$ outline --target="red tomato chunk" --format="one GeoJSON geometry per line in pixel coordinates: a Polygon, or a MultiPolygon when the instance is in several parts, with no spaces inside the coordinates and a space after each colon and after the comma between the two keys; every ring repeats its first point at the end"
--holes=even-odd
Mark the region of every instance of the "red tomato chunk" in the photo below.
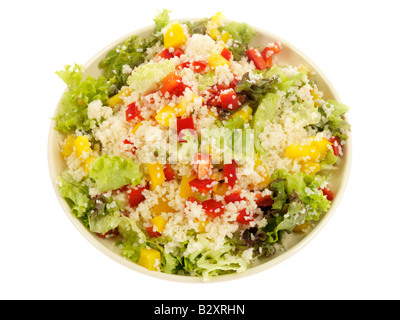
{"type": "Polygon", "coordinates": [[[140,112],[139,108],[138,107],[135,102],[133,102],[126,107],[126,112],[125,110],[126,116],[126,121],[128,121],[128,122],[137,118],[141,119],[140,112]]]}
{"type": "Polygon", "coordinates": [[[252,221],[254,221],[254,218],[250,215],[249,211],[245,208],[240,211],[236,219],[237,222],[243,224],[248,224],[252,221]]]}
{"type": "Polygon", "coordinates": [[[224,212],[224,207],[223,203],[217,201],[213,199],[209,199],[202,202],[201,201],[201,205],[205,211],[205,212],[209,217],[214,218],[215,218],[222,215],[224,212]]]}
{"type": "Polygon", "coordinates": [[[237,179],[237,165],[235,161],[233,160],[231,164],[225,164],[223,167],[223,172],[225,179],[225,181],[230,188],[232,188],[235,186],[237,179]]]}

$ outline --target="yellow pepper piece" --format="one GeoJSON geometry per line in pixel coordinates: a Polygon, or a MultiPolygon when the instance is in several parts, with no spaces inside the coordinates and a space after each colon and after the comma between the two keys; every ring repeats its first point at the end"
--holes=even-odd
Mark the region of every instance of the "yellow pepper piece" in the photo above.
{"type": "Polygon", "coordinates": [[[328,150],[330,143],[327,139],[323,138],[319,140],[313,140],[316,138],[312,138],[310,142],[304,145],[300,145],[296,143],[294,143],[286,148],[286,154],[285,152],[286,157],[293,159],[297,159],[301,161],[305,161],[318,162],[322,160],[325,156],[328,150]]]}
{"type": "Polygon", "coordinates": [[[155,117],[156,121],[160,124],[164,126],[169,126],[172,118],[175,117],[175,112],[176,112],[175,108],[170,106],[171,105],[166,105],[158,111],[157,115],[155,117]]]}
{"type": "Polygon", "coordinates": [[[184,96],[180,101],[178,105],[175,106],[175,113],[177,117],[181,117],[186,113],[188,105],[188,102],[186,98],[184,96]]]}
{"type": "Polygon", "coordinates": [[[253,110],[250,106],[246,105],[245,105],[235,113],[233,114],[235,114],[241,118],[247,123],[250,119],[250,117],[252,114],[253,110]]]}
{"type": "Polygon", "coordinates": [[[150,190],[154,191],[158,185],[162,185],[164,183],[165,179],[165,175],[164,173],[162,164],[161,164],[157,162],[155,163],[147,163],[148,175],[149,173],[150,179],[150,190]]]}
{"type": "Polygon", "coordinates": [[[221,37],[221,33],[218,28],[219,27],[221,26],[226,19],[224,15],[220,12],[218,12],[218,13],[211,17],[209,22],[207,26],[207,32],[210,37],[214,40],[216,41],[221,37]]]}
{"type": "Polygon", "coordinates": [[[304,223],[300,225],[296,225],[293,230],[293,231],[297,233],[304,232],[307,230],[310,225],[310,223],[311,222],[308,221],[304,222],[304,223]]]}
{"type": "Polygon", "coordinates": [[[263,163],[259,155],[257,154],[256,153],[254,169],[258,172],[263,179],[263,180],[256,185],[257,186],[267,186],[270,182],[270,177],[268,173],[267,168],[263,163]]]}
{"type": "Polygon", "coordinates": [[[79,136],[74,140],[73,144],[75,151],[76,156],[81,159],[84,154],[89,153],[93,150],[91,148],[90,146],[89,137],[85,135],[83,136],[79,136]]]}
{"type": "Polygon", "coordinates": [[[166,225],[167,221],[160,215],[157,216],[151,219],[152,224],[156,227],[157,231],[157,232],[162,233],[166,225]]]}
{"type": "Polygon", "coordinates": [[[221,13],[223,12],[219,12],[217,13],[210,18],[212,24],[213,24],[219,27],[219,26],[223,25],[222,24],[226,19],[226,17],[221,13]]]}
{"type": "Polygon", "coordinates": [[[158,201],[158,203],[152,208],[152,212],[156,215],[161,215],[159,214],[166,212],[164,213],[172,212],[175,210],[169,206],[168,201],[163,198],[159,198],[158,201]]]}
{"type": "Polygon", "coordinates": [[[144,124],[141,122],[140,122],[136,124],[134,128],[133,128],[131,132],[133,133],[131,134],[135,134],[139,128],[140,127],[144,124]]]}
{"type": "Polygon", "coordinates": [[[68,135],[64,142],[64,145],[61,153],[64,158],[67,158],[72,154],[74,146],[73,147],[73,143],[76,138],[74,135],[68,135]]]}
{"type": "Polygon", "coordinates": [[[124,102],[123,97],[125,97],[129,96],[132,92],[129,88],[127,88],[121,91],[117,94],[108,99],[107,102],[108,106],[113,107],[114,107],[119,104],[121,104],[124,102]]]}
{"type": "Polygon", "coordinates": [[[96,157],[92,156],[90,156],[86,159],[85,160],[83,166],[86,173],[89,173],[92,163],[96,160],[96,157]]]}
{"type": "Polygon", "coordinates": [[[322,96],[321,92],[317,91],[316,92],[313,88],[311,91],[311,94],[313,98],[313,100],[317,100],[322,98],[322,96]]]}
{"type": "Polygon", "coordinates": [[[312,175],[319,171],[321,167],[319,163],[315,163],[315,162],[308,161],[301,164],[301,172],[310,175],[312,175]]]}
{"type": "Polygon", "coordinates": [[[154,249],[150,248],[141,248],[140,250],[140,254],[138,262],[138,266],[139,265],[146,268],[151,271],[158,271],[160,266],[161,259],[161,255],[160,252],[154,249]]]}
{"type": "MultiPolygon", "coordinates": [[[[181,117],[186,113],[189,103],[193,103],[196,98],[201,98],[194,94],[193,93],[189,101],[188,100],[186,97],[183,97],[177,105],[173,108],[176,116],[179,117],[181,117]]],[[[201,99],[203,99],[202,97],[201,99]]]]}
{"type": "Polygon", "coordinates": [[[331,144],[327,139],[323,138],[319,140],[315,140],[315,138],[314,137],[311,143],[312,145],[317,147],[320,153],[320,158],[317,160],[321,161],[325,156],[328,151],[329,147],[331,144]]]}
{"type": "Polygon", "coordinates": [[[221,38],[221,34],[218,28],[216,27],[214,28],[212,28],[207,31],[208,35],[214,40],[217,41],[220,36],[221,38]]]}
{"type": "Polygon", "coordinates": [[[227,184],[224,182],[220,183],[219,181],[214,187],[212,191],[214,195],[215,194],[218,195],[223,196],[225,195],[229,188],[227,184]]]}
{"type": "Polygon", "coordinates": [[[175,50],[181,46],[186,43],[187,39],[187,38],[183,30],[181,25],[179,23],[175,23],[170,26],[167,30],[164,36],[164,45],[166,49],[168,49],[172,46],[175,50]]]}
{"type": "Polygon", "coordinates": [[[195,197],[195,194],[191,188],[189,184],[189,182],[195,179],[196,177],[193,175],[189,175],[191,176],[183,176],[181,182],[179,194],[181,198],[186,198],[195,197]]]}
{"type": "Polygon", "coordinates": [[[206,232],[205,231],[206,225],[207,227],[208,221],[206,220],[200,220],[198,223],[199,232],[202,233],[206,232]]]}
{"type": "Polygon", "coordinates": [[[224,31],[221,36],[221,37],[220,41],[221,40],[225,43],[227,43],[231,38],[232,40],[232,36],[228,32],[224,31]]]}
{"type": "Polygon", "coordinates": [[[208,60],[209,66],[213,69],[214,69],[219,66],[228,65],[230,65],[230,62],[224,58],[221,54],[216,53],[212,53],[209,57],[208,60]]]}

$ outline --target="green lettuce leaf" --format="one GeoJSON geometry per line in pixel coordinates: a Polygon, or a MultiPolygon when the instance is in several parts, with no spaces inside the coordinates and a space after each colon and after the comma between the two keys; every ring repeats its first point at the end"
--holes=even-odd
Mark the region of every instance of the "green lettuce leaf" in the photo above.
{"type": "Polygon", "coordinates": [[[250,124],[254,132],[254,147],[256,152],[261,156],[265,155],[265,151],[261,145],[261,140],[260,142],[259,136],[264,130],[267,121],[273,121],[275,114],[280,98],[279,94],[273,93],[267,93],[262,99],[259,104],[255,113],[254,114],[250,124]]]}
{"type": "MultiPolygon", "coordinates": [[[[134,35],[115,48],[109,51],[105,59],[99,63],[99,68],[103,70],[105,78],[114,84],[112,94],[116,94],[120,90],[122,86],[126,85],[129,75],[129,74],[123,72],[123,66],[127,65],[132,69],[134,69],[145,61],[146,57],[146,50],[149,48],[154,46],[157,42],[162,40],[160,37],[153,34],[148,37],[141,37],[134,35]]],[[[161,27],[161,22],[158,23],[161,27]]]]}
{"type": "Polygon", "coordinates": [[[138,262],[140,254],[140,248],[145,247],[146,245],[146,236],[143,231],[141,231],[134,221],[123,215],[119,218],[118,230],[119,234],[125,239],[116,243],[119,247],[123,256],[130,260],[134,262],[138,262]]]}
{"type": "Polygon", "coordinates": [[[280,240],[280,232],[286,232],[291,233],[296,225],[303,223],[305,219],[305,215],[306,211],[305,206],[301,201],[296,200],[289,203],[287,210],[284,214],[277,217],[273,223],[269,223],[268,229],[271,228],[271,225],[275,227],[271,231],[265,232],[268,238],[268,242],[276,242],[280,240]]]}
{"type": "Polygon", "coordinates": [[[226,31],[231,35],[234,40],[239,42],[243,44],[247,44],[256,36],[256,32],[251,26],[246,23],[242,23],[236,22],[233,21],[218,28],[222,31],[226,31]]]}
{"type": "Polygon", "coordinates": [[[184,21],[183,24],[187,25],[189,34],[201,34],[205,35],[206,33],[207,28],[207,24],[209,21],[209,19],[207,18],[202,18],[204,19],[196,20],[192,20],[184,21]]]}
{"type": "Polygon", "coordinates": [[[305,74],[300,72],[291,78],[284,80],[281,79],[281,81],[277,86],[278,90],[285,91],[287,91],[296,84],[296,82],[302,78],[305,74]]]}
{"type": "Polygon", "coordinates": [[[200,234],[197,238],[199,250],[192,253],[183,259],[183,269],[190,274],[202,276],[206,280],[214,276],[219,275],[226,274],[234,272],[239,273],[245,271],[248,267],[248,262],[234,252],[235,248],[232,244],[227,241],[222,248],[215,250],[210,249],[210,241],[200,234]]]}
{"type": "Polygon", "coordinates": [[[289,199],[294,193],[298,196],[299,200],[307,207],[307,213],[306,220],[315,220],[319,219],[320,214],[327,212],[330,207],[331,202],[324,195],[320,188],[326,180],[324,176],[316,174],[312,175],[307,175],[301,172],[292,174],[283,169],[278,169],[271,175],[271,186],[276,179],[285,181],[285,191],[289,199]]]}
{"type": "Polygon", "coordinates": [[[141,182],[142,174],[139,167],[139,163],[135,162],[131,159],[125,159],[121,157],[104,155],[104,156],[99,157],[95,160],[89,173],[89,177],[93,180],[96,188],[101,192],[118,189],[126,185],[136,185],[141,182]]]}
{"type": "Polygon", "coordinates": [[[75,64],[74,66],[66,65],[63,70],[57,71],[56,74],[68,85],[68,90],[64,93],[60,103],[60,108],[55,118],[56,122],[56,126],[55,129],[64,133],[68,133],[77,130],[81,130],[89,132],[93,120],[89,119],[87,114],[88,104],[95,100],[100,100],[104,103],[108,99],[110,85],[105,78],[101,76],[97,79],[90,76],[84,77],[84,70],[81,65],[75,64]]]}
{"type": "Polygon", "coordinates": [[[198,80],[198,90],[201,91],[205,89],[214,85],[215,83],[215,73],[214,71],[210,71],[205,74],[200,76],[198,80]]]}
{"type": "Polygon", "coordinates": [[[318,107],[318,111],[321,115],[321,119],[319,123],[314,126],[320,131],[323,131],[327,129],[331,131],[333,135],[338,137],[340,141],[348,139],[348,134],[350,130],[351,126],[345,118],[345,114],[349,111],[349,107],[346,105],[336,101],[332,100],[327,100],[325,104],[318,107]]]}
{"type": "Polygon", "coordinates": [[[120,213],[123,208],[123,204],[116,201],[113,197],[103,198],[97,198],[95,204],[95,210],[88,214],[89,230],[94,233],[105,234],[109,231],[114,229],[118,227],[120,219],[120,213]]]}
{"type": "Polygon", "coordinates": [[[172,11],[165,9],[162,10],[164,11],[159,12],[155,17],[153,20],[155,23],[156,27],[155,32],[160,32],[164,27],[168,25],[170,19],[169,14],[172,11]]]}
{"type": "Polygon", "coordinates": [[[280,77],[278,75],[266,76],[260,79],[255,81],[250,79],[249,73],[245,73],[235,88],[235,91],[240,94],[245,94],[252,100],[257,104],[267,93],[272,91],[273,85],[279,82],[280,77]]]}
{"type": "Polygon", "coordinates": [[[89,189],[87,185],[83,182],[78,182],[67,172],[69,171],[64,171],[58,178],[58,182],[60,189],[60,193],[62,197],[66,200],[71,209],[72,214],[73,214],[84,222],[84,225],[88,226],[88,218],[87,214],[94,208],[94,204],[89,195],[89,189]]]}
{"type": "Polygon", "coordinates": [[[239,61],[242,57],[246,56],[246,52],[248,48],[248,45],[252,39],[256,36],[256,32],[252,27],[245,23],[233,22],[224,25],[220,27],[220,31],[225,31],[229,32],[232,37],[234,41],[232,46],[229,48],[232,53],[234,61],[239,61]]]}
{"type": "Polygon", "coordinates": [[[130,87],[132,89],[136,91],[140,94],[144,94],[157,89],[162,80],[170,73],[175,69],[175,64],[170,60],[165,60],[160,62],[150,62],[144,65],[137,67],[128,78],[127,83],[130,87]]]}

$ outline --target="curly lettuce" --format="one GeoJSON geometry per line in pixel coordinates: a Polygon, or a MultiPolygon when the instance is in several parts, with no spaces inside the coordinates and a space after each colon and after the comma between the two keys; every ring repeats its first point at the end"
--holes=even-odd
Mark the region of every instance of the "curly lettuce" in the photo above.
{"type": "Polygon", "coordinates": [[[90,169],[89,176],[94,182],[94,186],[101,192],[107,192],[105,191],[115,190],[127,185],[136,185],[141,183],[142,175],[140,170],[139,163],[135,162],[131,159],[125,159],[121,157],[104,155],[97,158],[90,169]]]}
{"type": "Polygon", "coordinates": [[[115,48],[109,51],[105,59],[99,63],[99,68],[103,70],[104,75],[106,79],[112,81],[114,84],[114,88],[113,93],[117,93],[127,81],[130,74],[125,72],[123,72],[124,66],[128,66],[132,69],[134,69],[146,60],[147,52],[146,54],[147,49],[153,47],[158,42],[162,42],[163,38],[161,31],[169,22],[169,10],[164,9],[164,10],[158,13],[153,20],[155,24],[155,31],[149,37],[140,37],[135,35],[126,40],[115,48]]]}
{"type": "Polygon", "coordinates": [[[99,100],[104,103],[108,99],[110,83],[102,76],[96,79],[91,76],[84,77],[84,69],[81,65],[75,64],[73,65],[66,65],[63,70],[57,71],[56,74],[68,85],[68,90],[63,94],[58,112],[55,118],[56,124],[55,129],[64,133],[69,133],[78,130],[89,132],[93,121],[88,118],[87,112],[89,103],[95,100],[99,100]]]}
{"type": "Polygon", "coordinates": [[[83,182],[79,182],[75,180],[68,171],[64,171],[58,178],[58,183],[60,190],[60,194],[66,201],[70,207],[72,212],[77,218],[81,219],[85,226],[89,227],[88,214],[94,207],[94,203],[89,195],[89,187],[83,182]]]}

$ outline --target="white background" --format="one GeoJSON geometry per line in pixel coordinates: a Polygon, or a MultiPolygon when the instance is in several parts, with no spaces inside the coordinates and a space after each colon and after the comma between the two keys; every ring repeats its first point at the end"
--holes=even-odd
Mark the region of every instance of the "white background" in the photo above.
{"type": "Polygon", "coordinates": [[[0,212],[0,298],[5,299],[298,299],[400,299],[400,242],[399,176],[398,162],[400,105],[399,101],[400,69],[398,1],[341,1],[251,1],[121,1],[87,0],[39,1],[10,1],[2,3],[0,64],[1,173],[0,212]],[[221,10],[230,20],[245,21],[280,36],[303,51],[323,70],[335,87],[344,103],[351,107],[350,118],[353,128],[353,161],[350,179],[340,205],[327,225],[309,244],[294,256],[265,272],[235,281],[210,284],[192,284],[174,283],[142,275],[116,263],[93,247],[73,226],[63,211],[53,191],[48,172],[47,153],[47,140],[51,117],[65,86],[54,73],[66,64],[84,63],[106,45],[134,30],[150,24],[157,11],[164,8],[172,10],[172,18],[208,17],[221,10]]]}

